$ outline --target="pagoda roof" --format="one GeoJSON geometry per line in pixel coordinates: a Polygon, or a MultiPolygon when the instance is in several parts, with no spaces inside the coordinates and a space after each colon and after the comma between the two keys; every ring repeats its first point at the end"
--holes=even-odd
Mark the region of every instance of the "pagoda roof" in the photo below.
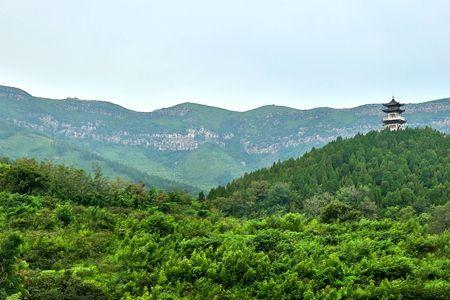
{"type": "Polygon", "coordinates": [[[392,120],[383,120],[383,124],[385,125],[392,124],[405,124],[406,122],[406,120],[400,119],[394,119],[392,120]]]}
{"type": "Polygon", "coordinates": [[[388,103],[383,104],[383,106],[390,107],[399,107],[405,105],[403,104],[402,104],[396,101],[394,97],[393,97],[391,101],[388,103]]]}

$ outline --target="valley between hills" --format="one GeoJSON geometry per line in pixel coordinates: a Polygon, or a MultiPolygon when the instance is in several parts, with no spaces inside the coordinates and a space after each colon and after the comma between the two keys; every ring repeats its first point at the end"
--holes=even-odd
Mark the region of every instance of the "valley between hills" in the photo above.
{"type": "MultiPolygon", "coordinates": [[[[340,136],[350,137],[356,134],[381,129],[381,104],[369,104],[347,109],[318,108],[309,110],[301,110],[278,106],[263,106],[243,113],[191,103],[185,103],[151,112],[135,112],[109,102],[83,100],[72,98],[56,100],[37,97],[17,88],[0,86],[0,155],[13,158],[24,156],[72,165],[91,171],[94,165],[101,167],[106,175],[112,178],[118,176],[137,181],[143,181],[149,186],[155,186],[166,190],[176,188],[194,193],[227,183],[231,180],[256,169],[269,166],[278,161],[299,156],[314,147],[320,147],[340,136]]],[[[429,126],[444,132],[450,132],[450,99],[441,99],[415,104],[407,104],[405,116],[410,127],[422,127],[429,126]]]]}

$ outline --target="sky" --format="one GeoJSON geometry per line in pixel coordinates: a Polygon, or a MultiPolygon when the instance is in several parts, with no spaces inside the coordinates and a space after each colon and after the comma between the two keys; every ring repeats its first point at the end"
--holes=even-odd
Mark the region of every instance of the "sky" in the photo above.
{"type": "Polygon", "coordinates": [[[0,0],[0,84],[19,87],[34,95],[59,99],[69,97],[110,101],[134,110],[148,111],[185,102],[193,102],[240,111],[271,104],[281,105],[304,109],[321,106],[336,107],[351,107],[367,103],[385,102],[394,94],[401,102],[415,102],[450,97],[450,1],[382,0],[365,1],[329,0],[291,0],[158,0],[0,0]]]}

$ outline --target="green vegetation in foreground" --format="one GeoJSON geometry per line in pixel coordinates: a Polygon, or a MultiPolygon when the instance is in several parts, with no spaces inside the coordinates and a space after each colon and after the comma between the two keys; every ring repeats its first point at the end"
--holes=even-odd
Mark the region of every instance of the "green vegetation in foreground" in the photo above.
{"type": "MultiPolygon", "coordinates": [[[[217,200],[195,199],[183,193],[147,190],[141,185],[118,180],[114,181],[105,180],[99,171],[91,175],[76,169],[24,159],[15,161],[3,161],[0,166],[0,298],[17,299],[252,299],[447,299],[450,294],[450,203],[446,197],[420,200],[425,205],[415,206],[416,200],[399,202],[394,197],[391,205],[386,195],[380,205],[370,192],[370,185],[362,190],[353,180],[339,189],[307,198],[299,196],[290,213],[284,213],[283,200],[296,191],[292,190],[286,195],[286,175],[276,182],[273,178],[266,178],[270,196],[261,195],[253,209],[260,218],[252,218],[247,207],[235,206],[234,211],[220,205],[217,200]],[[267,201],[273,201],[274,213],[268,214],[271,209],[267,201]],[[232,211],[247,218],[230,217],[232,211]],[[372,204],[361,206],[364,201],[372,204]],[[309,201],[314,198],[326,200],[309,201]]],[[[362,142],[367,138],[385,139],[385,143],[401,142],[413,136],[420,141],[425,136],[430,137],[429,149],[439,149],[448,142],[448,138],[430,130],[417,130],[390,134],[376,133],[330,144],[338,154],[341,148],[358,149],[357,153],[366,153],[371,146],[362,142]]],[[[423,186],[421,197],[446,182],[442,180],[423,186]]],[[[321,152],[328,151],[326,147],[304,156],[312,165],[321,152]]],[[[388,177],[383,181],[391,188],[398,177],[388,177]]],[[[384,158],[384,164],[397,163],[397,157],[384,158]]],[[[426,168],[425,161],[418,160],[412,165],[426,168]]],[[[254,191],[243,187],[238,191],[254,191]]],[[[424,153],[417,153],[417,157],[424,157],[424,153]]],[[[435,178],[431,172],[426,178],[435,178]]]]}

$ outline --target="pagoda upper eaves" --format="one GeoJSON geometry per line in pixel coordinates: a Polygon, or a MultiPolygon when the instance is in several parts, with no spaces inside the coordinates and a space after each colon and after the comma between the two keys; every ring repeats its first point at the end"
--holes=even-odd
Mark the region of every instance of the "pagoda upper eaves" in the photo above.
{"type": "Polygon", "coordinates": [[[404,104],[397,102],[393,96],[392,99],[389,103],[382,104],[383,106],[390,107],[398,107],[396,106],[400,107],[404,105],[404,104]]]}

